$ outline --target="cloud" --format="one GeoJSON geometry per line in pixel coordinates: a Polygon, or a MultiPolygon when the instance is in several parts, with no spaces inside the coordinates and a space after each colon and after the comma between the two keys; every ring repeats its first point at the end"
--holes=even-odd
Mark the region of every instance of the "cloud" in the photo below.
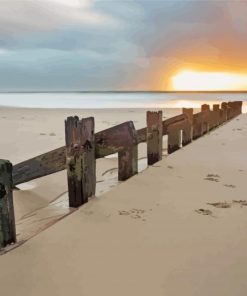
{"type": "Polygon", "coordinates": [[[83,25],[97,25],[107,23],[107,22],[112,23],[113,19],[108,18],[107,16],[93,11],[92,6],[92,2],[88,0],[0,0],[0,34],[9,36],[11,35],[15,35],[21,32],[28,32],[47,31],[57,29],[68,26],[83,25]]]}
{"type": "Polygon", "coordinates": [[[247,67],[247,42],[245,37],[247,33],[247,23],[246,19],[247,3],[236,1],[208,1],[204,0],[190,1],[178,1],[174,0],[166,1],[129,0],[125,1],[61,0],[0,0],[0,89],[6,88],[37,89],[89,89],[93,90],[126,89],[146,90],[151,89],[164,89],[168,84],[169,77],[175,72],[183,68],[189,67],[203,69],[212,68],[218,71],[232,69],[238,71],[247,67]]]}

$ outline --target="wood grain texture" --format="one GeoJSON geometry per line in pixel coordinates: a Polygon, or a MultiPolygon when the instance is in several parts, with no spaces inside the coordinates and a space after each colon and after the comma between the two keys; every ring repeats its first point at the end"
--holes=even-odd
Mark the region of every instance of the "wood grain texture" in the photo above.
{"type": "Polygon", "coordinates": [[[66,147],[66,158],[68,182],[69,202],[70,207],[78,207],[87,202],[89,197],[95,194],[96,181],[95,166],[96,166],[95,159],[95,148],[94,125],[94,118],[91,117],[79,120],[79,118],[75,116],[76,117],[68,117],[65,123],[66,147]]]}
{"type": "Polygon", "coordinates": [[[121,149],[118,153],[118,177],[119,181],[124,181],[128,179],[134,175],[138,173],[138,148],[137,133],[135,129],[134,125],[132,121],[128,121],[126,127],[127,129],[121,134],[119,136],[117,141],[124,140],[124,144],[123,149],[121,149]]]}
{"type": "MultiPolygon", "coordinates": [[[[64,146],[20,163],[13,167],[13,180],[14,186],[38,178],[64,170],[66,167],[66,147],[64,146]]],[[[212,128],[223,122],[236,116],[242,112],[242,101],[228,103],[224,101],[221,105],[221,111],[218,111],[218,119],[215,121],[215,114],[210,115],[211,119],[207,118],[206,112],[200,112],[193,115],[193,110],[184,108],[185,112],[182,114],[162,121],[162,135],[168,135],[168,127],[172,124],[180,122],[188,118],[192,123],[192,130],[193,140],[199,137],[204,133],[208,132],[209,128],[209,124],[210,120],[212,128]]],[[[101,158],[111,154],[118,153],[124,149],[125,149],[125,140],[122,135],[129,132],[129,122],[123,123],[95,134],[95,158],[101,158]]],[[[136,131],[137,143],[147,142],[147,128],[145,127],[136,131]]],[[[188,138],[189,131],[185,130],[183,138],[188,138]]],[[[209,107],[206,103],[202,108],[208,111],[209,107]]]]}
{"type": "Polygon", "coordinates": [[[152,165],[162,159],[162,136],[163,138],[162,129],[163,131],[162,122],[162,111],[154,112],[147,111],[147,153],[148,165],[152,165]]]}
{"type": "Polygon", "coordinates": [[[15,215],[14,214],[13,195],[12,190],[13,186],[12,175],[12,165],[9,161],[5,160],[0,160],[0,248],[12,243],[16,242],[15,215]]]}
{"type": "Polygon", "coordinates": [[[200,137],[201,135],[202,137],[203,131],[203,113],[205,112],[200,112],[193,115],[193,139],[196,139],[200,137]]]}

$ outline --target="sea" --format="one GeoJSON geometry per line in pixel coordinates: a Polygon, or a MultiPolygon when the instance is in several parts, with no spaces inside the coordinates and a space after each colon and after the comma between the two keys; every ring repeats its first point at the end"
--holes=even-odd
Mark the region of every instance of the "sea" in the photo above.
{"type": "Polygon", "coordinates": [[[32,108],[71,108],[75,109],[79,108],[88,109],[119,108],[178,108],[187,107],[200,108],[201,103],[207,103],[211,105],[219,103],[223,101],[229,101],[240,100],[244,101],[243,112],[247,112],[247,93],[241,92],[31,92],[11,93],[0,93],[0,106],[32,108]]]}

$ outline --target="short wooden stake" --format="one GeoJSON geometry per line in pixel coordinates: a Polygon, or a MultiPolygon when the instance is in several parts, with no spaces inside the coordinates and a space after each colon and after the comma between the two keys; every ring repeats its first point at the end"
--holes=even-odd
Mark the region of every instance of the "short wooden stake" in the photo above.
{"type": "Polygon", "coordinates": [[[203,134],[203,126],[204,116],[204,112],[202,112],[194,114],[193,119],[193,140],[194,140],[202,136],[203,134]]]}
{"type": "Polygon", "coordinates": [[[209,131],[210,127],[209,121],[210,117],[210,106],[208,104],[204,104],[202,105],[201,106],[201,111],[203,112],[202,117],[203,117],[202,126],[202,134],[206,134],[209,131]]]}
{"type": "Polygon", "coordinates": [[[162,159],[162,111],[154,112],[147,111],[147,151],[148,165],[152,165],[162,159]]]}
{"type": "Polygon", "coordinates": [[[9,161],[5,160],[0,160],[0,248],[12,243],[16,243],[16,235],[15,220],[13,200],[13,195],[12,191],[13,187],[12,172],[12,165],[9,161]]]}
{"type": "Polygon", "coordinates": [[[138,173],[138,152],[137,137],[137,133],[135,129],[134,125],[132,121],[128,122],[128,129],[126,133],[121,135],[120,133],[118,137],[122,137],[126,138],[125,145],[121,151],[119,151],[118,156],[118,177],[119,181],[124,181],[128,179],[134,175],[138,173]]]}
{"type": "Polygon", "coordinates": [[[190,123],[186,123],[188,124],[185,124],[182,130],[182,146],[186,146],[188,144],[192,142],[192,125],[190,123]]]}
{"type": "Polygon", "coordinates": [[[176,126],[176,124],[173,124],[168,126],[168,154],[170,154],[174,152],[180,148],[181,138],[181,128],[176,126]]]}
{"type": "Polygon", "coordinates": [[[182,145],[184,146],[188,144],[192,141],[193,135],[193,108],[183,108],[182,110],[183,114],[186,114],[189,122],[183,129],[182,132],[182,145]]]}
{"type": "Polygon", "coordinates": [[[219,111],[220,109],[220,105],[218,104],[214,104],[213,107],[213,111],[219,111]]]}
{"type": "Polygon", "coordinates": [[[67,171],[68,180],[69,202],[69,207],[78,207],[87,202],[89,197],[95,195],[96,181],[96,173],[95,150],[94,122],[94,118],[91,117],[80,120],[76,117],[68,117],[65,123],[66,145],[67,171]]]}
{"type": "Polygon", "coordinates": [[[205,104],[201,105],[201,110],[202,112],[206,111],[210,111],[210,106],[208,104],[205,104]]]}

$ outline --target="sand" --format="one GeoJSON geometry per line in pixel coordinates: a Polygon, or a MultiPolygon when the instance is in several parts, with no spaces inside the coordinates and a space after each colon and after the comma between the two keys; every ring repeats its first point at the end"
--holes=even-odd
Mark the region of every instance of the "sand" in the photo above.
{"type": "MultiPolygon", "coordinates": [[[[96,132],[129,120],[133,120],[136,129],[146,126],[146,109],[100,109],[96,110],[88,109],[38,109],[16,108],[6,108],[2,107],[0,110],[0,133],[5,136],[0,139],[0,158],[4,159],[8,159],[14,164],[20,162],[65,145],[64,120],[69,116],[77,115],[81,117],[95,116],[95,124],[96,132]]],[[[69,209],[68,202],[66,170],[52,175],[19,185],[20,191],[14,191],[14,197],[17,232],[17,237],[19,242],[23,242],[65,216],[71,213],[72,209],[69,209]]],[[[112,155],[104,159],[97,160],[97,182],[96,195],[99,196],[110,190],[115,186],[119,184],[117,176],[118,172],[117,168],[118,166],[117,155],[112,155]]],[[[139,145],[139,172],[147,167],[146,153],[146,143],[139,145]]],[[[181,113],[181,109],[165,109],[163,111],[164,119],[181,113]]],[[[164,136],[164,148],[168,147],[164,136]]],[[[163,153],[166,154],[166,148],[163,153]]]]}
{"type": "MultiPolygon", "coordinates": [[[[247,171],[247,164],[245,155],[247,147],[247,118],[245,114],[237,118],[171,155],[127,181],[96,197],[78,210],[29,240],[23,245],[0,257],[0,285],[3,295],[37,296],[42,295],[139,295],[246,295],[247,286],[246,281],[247,272],[245,255],[247,246],[246,232],[247,214],[245,187],[247,171]]],[[[52,194],[47,191],[41,195],[41,188],[37,198],[46,204],[51,195],[55,196],[59,191],[57,187],[52,194]]],[[[48,122],[38,125],[36,132],[43,126],[45,133],[54,132],[48,122]]],[[[30,189],[28,198],[30,202],[34,189],[30,189]]],[[[39,179],[35,186],[45,187],[39,179]]],[[[35,143],[34,156],[40,146],[35,143]]],[[[58,182],[55,176],[52,182],[58,182]]],[[[29,113],[36,118],[37,114],[29,113]]],[[[6,157],[11,155],[6,152],[6,157]]],[[[14,198],[17,199],[17,191],[14,198]]]]}

